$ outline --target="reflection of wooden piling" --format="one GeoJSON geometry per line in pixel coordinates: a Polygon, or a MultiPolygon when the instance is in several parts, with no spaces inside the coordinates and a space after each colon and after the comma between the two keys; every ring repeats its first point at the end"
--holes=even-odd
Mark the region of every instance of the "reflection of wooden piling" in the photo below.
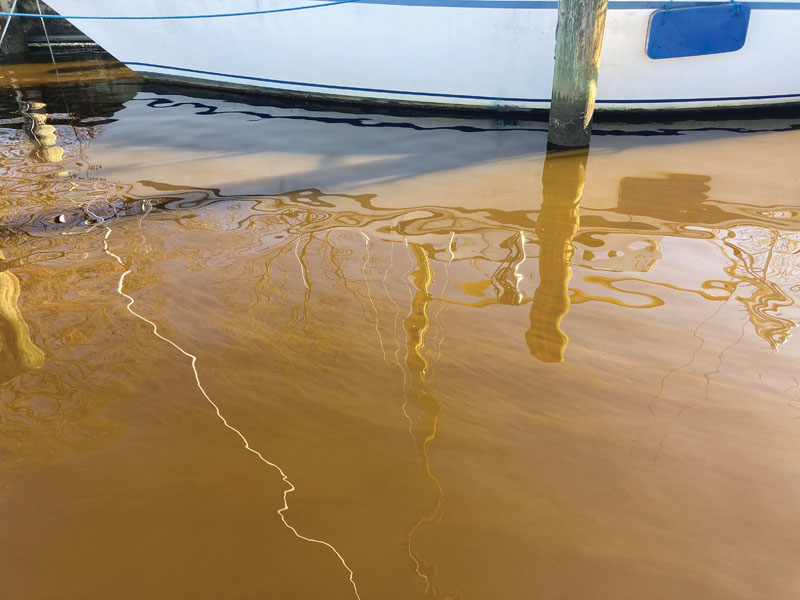
{"type": "Polygon", "coordinates": [[[425,335],[429,328],[428,307],[432,299],[429,289],[432,282],[432,271],[426,248],[419,244],[410,244],[417,264],[412,276],[414,287],[416,291],[411,306],[411,310],[403,325],[406,332],[407,353],[406,362],[411,380],[408,396],[409,401],[423,412],[425,416],[414,425],[414,432],[418,453],[424,458],[427,454],[427,445],[435,436],[436,424],[439,414],[439,403],[428,391],[425,379],[428,365],[422,353],[425,341],[425,335]]]}
{"type": "Polygon", "coordinates": [[[548,135],[548,145],[564,148],[588,147],[590,139],[602,42],[607,8],[607,0],[559,0],[553,85],[548,135]]]}
{"type": "Polygon", "coordinates": [[[47,111],[47,105],[41,101],[41,93],[30,90],[25,97],[19,89],[16,93],[19,108],[25,122],[24,129],[31,139],[37,146],[35,157],[42,162],[57,162],[63,159],[64,149],[57,145],[58,135],[55,127],[47,123],[50,115],[47,111]]]}
{"type": "Polygon", "coordinates": [[[0,274],[0,383],[7,382],[27,370],[38,368],[44,363],[44,354],[32,341],[26,324],[18,307],[18,299],[20,290],[19,281],[16,276],[9,272],[3,270],[0,274]]]}
{"type": "Polygon", "coordinates": [[[585,170],[588,154],[588,150],[576,150],[570,152],[548,153],[544,166],[542,180],[543,202],[536,230],[540,245],[539,266],[540,284],[535,292],[530,314],[530,327],[525,335],[527,345],[532,355],[544,362],[562,362],[568,338],[559,325],[568,311],[570,302],[568,288],[571,277],[571,259],[574,252],[572,241],[579,224],[579,203],[582,195],[585,178],[585,170]]]}

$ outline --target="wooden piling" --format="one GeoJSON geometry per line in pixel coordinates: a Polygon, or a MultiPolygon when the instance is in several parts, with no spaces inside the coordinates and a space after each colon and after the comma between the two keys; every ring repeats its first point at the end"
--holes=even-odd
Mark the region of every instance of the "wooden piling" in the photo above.
{"type": "Polygon", "coordinates": [[[598,73],[608,0],[559,0],[553,84],[548,133],[548,146],[555,148],[580,148],[589,146],[597,85],[598,73]]]}

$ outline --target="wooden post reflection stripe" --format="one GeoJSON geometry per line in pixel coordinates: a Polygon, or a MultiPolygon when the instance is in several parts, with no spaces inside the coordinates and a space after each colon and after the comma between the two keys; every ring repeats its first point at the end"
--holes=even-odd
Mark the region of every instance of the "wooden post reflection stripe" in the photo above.
{"type": "Polygon", "coordinates": [[[543,202],[536,229],[540,245],[539,266],[540,284],[535,292],[530,314],[530,326],[524,335],[531,355],[544,362],[563,362],[564,354],[569,338],[561,329],[561,321],[568,311],[570,302],[568,289],[571,277],[571,259],[574,253],[573,240],[579,225],[579,204],[583,191],[588,150],[576,150],[568,152],[549,152],[545,160],[542,179],[543,202]]]}
{"type": "MultiPolygon", "coordinates": [[[[36,346],[31,338],[28,326],[24,319],[18,306],[20,287],[19,279],[13,274],[4,270],[0,275],[0,383],[8,382],[24,372],[41,367],[45,359],[44,353],[36,346]]],[[[0,259],[4,257],[0,252],[0,259]]]]}

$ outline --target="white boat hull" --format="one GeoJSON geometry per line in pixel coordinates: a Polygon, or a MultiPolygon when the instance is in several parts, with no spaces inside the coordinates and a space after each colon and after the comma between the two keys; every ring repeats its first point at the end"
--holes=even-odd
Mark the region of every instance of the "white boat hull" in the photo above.
{"type": "MultiPolygon", "coordinates": [[[[367,101],[510,110],[547,109],[551,94],[557,9],[555,2],[530,0],[369,0],[324,6],[314,0],[199,0],[191,2],[147,0],[132,3],[122,0],[49,0],[49,4],[62,15],[122,15],[159,16],[253,11],[309,6],[314,9],[234,17],[152,20],[71,20],[78,27],[125,64],[141,74],[209,84],[367,101]]],[[[650,59],[645,52],[650,16],[663,2],[611,1],[603,45],[597,94],[597,109],[695,109],[800,102],[800,36],[800,2],[753,3],[745,46],[736,52],[659,60],[650,59]]]]}

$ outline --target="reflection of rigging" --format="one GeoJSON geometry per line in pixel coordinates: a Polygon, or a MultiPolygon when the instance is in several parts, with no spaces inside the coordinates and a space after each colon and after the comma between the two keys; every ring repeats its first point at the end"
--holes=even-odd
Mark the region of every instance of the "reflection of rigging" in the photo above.
{"type": "Polygon", "coordinates": [[[410,385],[407,392],[407,400],[422,412],[422,417],[412,424],[412,433],[417,451],[427,478],[431,481],[436,489],[436,497],[432,512],[420,518],[408,532],[408,552],[416,568],[416,572],[426,581],[426,597],[439,598],[460,598],[460,592],[445,596],[439,594],[433,581],[436,567],[426,562],[414,548],[413,539],[416,532],[426,523],[431,523],[435,521],[440,512],[443,494],[443,487],[431,470],[429,446],[436,438],[438,422],[441,412],[438,400],[428,391],[426,379],[428,364],[423,355],[425,336],[430,326],[428,310],[432,297],[429,291],[433,278],[429,257],[430,248],[420,244],[410,244],[416,266],[411,275],[415,292],[411,304],[411,309],[403,324],[406,335],[407,354],[406,363],[410,377],[410,385]]]}
{"type": "Polygon", "coordinates": [[[500,245],[509,249],[509,254],[501,263],[492,275],[491,282],[497,293],[498,301],[502,304],[518,306],[522,304],[524,296],[519,287],[522,277],[518,270],[526,257],[525,246],[526,241],[524,233],[520,231],[518,234],[512,235],[500,245]]]}
{"type": "Polygon", "coordinates": [[[387,363],[387,358],[379,323],[379,315],[377,307],[372,296],[369,280],[366,270],[370,260],[369,242],[370,242],[369,236],[363,232],[360,232],[365,240],[365,256],[364,263],[361,270],[366,288],[366,293],[374,314],[375,320],[375,329],[379,342],[384,362],[387,363]]]}
{"type": "MultiPolygon", "coordinates": [[[[445,329],[441,321],[441,315],[447,303],[440,301],[440,305],[434,314],[433,319],[436,326],[434,333],[434,338],[435,346],[431,364],[437,364],[441,356],[442,348],[445,338],[445,329]]],[[[444,283],[439,294],[442,299],[446,298],[448,286],[450,281],[450,266],[455,256],[453,249],[455,238],[454,232],[451,232],[450,238],[447,244],[448,258],[445,264],[445,274],[444,283]]],[[[429,378],[429,383],[432,381],[433,372],[429,378]]]]}
{"type": "Polygon", "coordinates": [[[792,283],[797,281],[798,269],[793,259],[800,250],[800,236],[790,234],[785,236],[779,230],[749,226],[730,229],[719,248],[730,263],[722,269],[732,278],[735,291],[741,285],[749,286],[753,290],[750,296],[735,296],[748,311],[749,319],[757,334],[775,349],[788,340],[792,329],[798,325],[795,321],[779,315],[780,309],[795,305],[795,300],[780,286],[780,278],[792,283]]]}

